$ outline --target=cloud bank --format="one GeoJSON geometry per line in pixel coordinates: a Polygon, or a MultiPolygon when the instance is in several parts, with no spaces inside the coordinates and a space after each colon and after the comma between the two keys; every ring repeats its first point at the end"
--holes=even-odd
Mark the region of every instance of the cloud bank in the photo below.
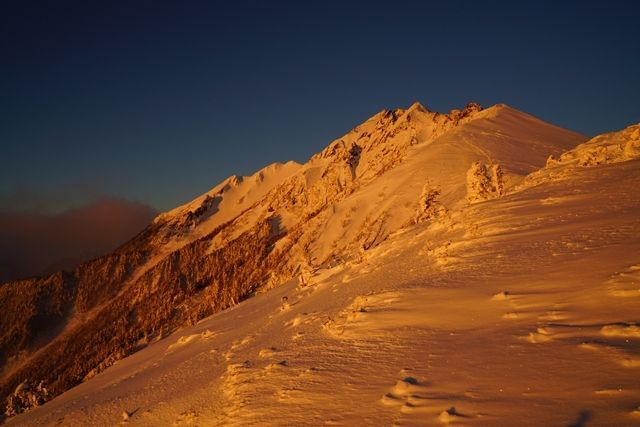
{"type": "Polygon", "coordinates": [[[62,269],[71,269],[82,262],[112,251],[142,230],[157,213],[154,209],[145,204],[112,197],[104,197],[82,207],[72,209],[59,213],[36,213],[0,212],[0,282],[46,274],[62,269]]]}

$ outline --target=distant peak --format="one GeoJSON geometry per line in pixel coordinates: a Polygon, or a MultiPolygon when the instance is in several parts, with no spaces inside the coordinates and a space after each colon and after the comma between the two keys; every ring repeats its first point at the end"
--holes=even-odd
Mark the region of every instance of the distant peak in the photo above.
{"type": "Polygon", "coordinates": [[[419,102],[416,101],[408,108],[407,112],[419,111],[422,112],[431,112],[419,102]]]}
{"type": "Polygon", "coordinates": [[[470,102],[465,106],[463,110],[463,114],[470,114],[484,110],[483,109],[483,107],[479,104],[474,102],[470,102]]]}
{"type": "Polygon", "coordinates": [[[244,177],[239,175],[234,174],[227,178],[224,182],[224,187],[229,186],[233,187],[238,185],[243,181],[244,177]]]}
{"type": "Polygon", "coordinates": [[[469,102],[462,110],[458,109],[455,109],[451,110],[449,114],[453,116],[459,115],[466,116],[483,110],[483,108],[480,104],[473,102],[469,102]]]}
{"type": "MultiPolygon", "coordinates": [[[[483,108],[480,104],[473,102],[469,102],[464,108],[451,110],[449,115],[455,117],[466,117],[483,110],[483,108]]],[[[414,102],[405,112],[410,113],[417,111],[424,113],[432,113],[432,111],[425,107],[419,102],[414,102]]]]}
{"type": "Polygon", "coordinates": [[[498,111],[503,111],[501,110],[508,111],[512,111],[525,114],[527,114],[507,104],[503,103],[498,103],[486,109],[485,111],[491,110],[498,111]]]}
{"type": "Polygon", "coordinates": [[[466,118],[473,115],[478,112],[482,111],[483,107],[479,104],[474,102],[470,102],[462,110],[458,109],[454,109],[449,112],[448,117],[456,121],[466,118]]]}
{"type": "Polygon", "coordinates": [[[509,105],[503,103],[499,103],[487,108],[482,110],[482,116],[487,118],[488,117],[494,117],[494,116],[507,114],[508,115],[514,115],[522,117],[526,116],[529,117],[534,117],[529,114],[515,108],[509,105]]]}

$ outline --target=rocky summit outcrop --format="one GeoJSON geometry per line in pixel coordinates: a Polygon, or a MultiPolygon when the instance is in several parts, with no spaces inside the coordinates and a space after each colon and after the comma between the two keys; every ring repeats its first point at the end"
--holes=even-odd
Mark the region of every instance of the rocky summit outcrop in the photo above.
{"type": "Polygon", "coordinates": [[[1,284],[0,290],[3,312],[0,321],[0,397],[7,417],[46,401],[89,378],[156,339],[293,278],[323,266],[356,261],[397,229],[434,220],[468,202],[498,197],[533,171],[543,166],[548,155],[558,155],[586,139],[580,135],[556,127],[505,106],[497,106],[484,110],[476,103],[446,114],[432,112],[416,102],[410,108],[381,111],[301,164],[293,162],[271,165],[248,177],[233,176],[191,202],[158,216],[144,231],[110,255],[90,261],[69,272],[60,272],[47,277],[1,284]],[[467,173],[470,164],[475,166],[469,182],[467,173]],[[468,185],[475,196],[467,201],[468,185]]]}

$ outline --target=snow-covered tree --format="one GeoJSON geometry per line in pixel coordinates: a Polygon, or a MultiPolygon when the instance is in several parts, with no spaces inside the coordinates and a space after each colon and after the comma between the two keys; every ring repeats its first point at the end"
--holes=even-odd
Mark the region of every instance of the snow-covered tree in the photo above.
{"type": "Polygon", "coordinates": [[[502,169],[499,164],[486,165],[478,161],[473,163],[467,173],[467,199],[470,203],[497,198],[504,194],[504,181],[502,169]]]}
{"type": "Polygon", "coordinates": [[[415,223],[420,223],[435,218],[441,214],[445,209],[441,204],[438,199],[441,193],[439,189],[431,186],[429,183],[426,183],[423,188],[419,201],[415,217],[415,223]]]}

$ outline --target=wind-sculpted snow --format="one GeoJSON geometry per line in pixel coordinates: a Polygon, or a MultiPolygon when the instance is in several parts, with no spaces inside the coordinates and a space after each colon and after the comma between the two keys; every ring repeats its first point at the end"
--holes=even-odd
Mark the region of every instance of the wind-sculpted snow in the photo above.
{"type": "MultiPolygon", "coordinates": [[[[585,167],[626,161],[640,158],[640,125],[632,125],[618,132],[612,132],[598,136],[561,155],[557,163],[563,164],[574,163],[585,167]]],[[[552,165],[557,162],[550,158],[548,165],[552,165]]]]}
{"type": "Polygon", "coordinates": [[[640,367],[640,216],[640,159],[588,167],[576,166],[572,174],[507,191],[501,197],[464,205],[406,227],[364,252],[360,259],[303,271],[302,275],[157,341],[49,403],[8,421],[17,425],[112,425],[121,422],[145,425],[449,425],[595,425],[634,426],[640,421],[638,375],[640,367]]]}
{"type": "Polygon", "coordinates": [[[608,133],[597,136],[563,153],[559,156],[549,156],[545,167],[529,175],[520,187],[534,186],[544,181],[552,180],[569,179],[580,169],[624,162],[640,158],[640,125],[632,125],[622,130],[608,133]]]}
{"type": "MultiPolygon", "coordinates": [[[[294,162],[271,165],[249,177],[233,176],[193,201],[157,217],[145,231],[111,255],[86,263],[72,272],[0,286],[8,303],[0,349],[4,362],[0,384],[1,398],[10,397],[20,383],[35,391],[40,385],[48,391],[40,397],[8,400],[7,413],[12,415],[90,379],[116,362],[179,329],[300,276],[312,292],[310,273],[322,268],[342,268],[366,260],[389,239],[415,226],[434,227],[445,235],[456,228],[455,214],[469,205],[467,173],[471,164],[496,165],[479,174],[478,193],[484,201],[505,195],[528,174],[543,166],[549,154],[557,156],[586,139],[503,105],[483,110],[476,104],[445,114],[432,112],[417,103],[408,108],[380,112],[339,139],[301,165],[294,162]],[[24,307],[29,307],[28,315],[20,315],[24,307]],[[52,295],[52,304],[42,301],[52,295]]],[[[427,243],[419,252],[436,259],[440,269],[455,268],[457,243],[448,238],[427,243]]],[[[323,315],[308,312],[286,321],[293,327],[319,322],[323,315]]],[[[231,384],[254,367],[239,365],[224,372],[231,384]]],[[[173,347],[175,354],[195,342],[210,342],[193,334],[173,347]]],[[[295,370],[275,361],[267,373],[274,376],[295,370]]],[[[280,315],[285,316],[297,307],[294,301],[287,301],[280,315]]],[[[472,226],[466,232],[477,233],[472,226]]]]}

